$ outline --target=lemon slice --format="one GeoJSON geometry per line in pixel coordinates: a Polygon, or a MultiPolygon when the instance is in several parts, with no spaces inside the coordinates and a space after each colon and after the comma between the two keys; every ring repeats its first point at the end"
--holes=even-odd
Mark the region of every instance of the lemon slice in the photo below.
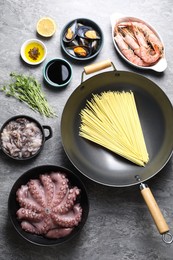
{"type": "Polygon", "coordinates": [[[38,20],[36,28],[39,35],[40,34],[42,36],[46,37],[50,37],[55,33],[56,29],[56,24],[54,20],[52,18],[48,17],[43,17],[38,20]]]}

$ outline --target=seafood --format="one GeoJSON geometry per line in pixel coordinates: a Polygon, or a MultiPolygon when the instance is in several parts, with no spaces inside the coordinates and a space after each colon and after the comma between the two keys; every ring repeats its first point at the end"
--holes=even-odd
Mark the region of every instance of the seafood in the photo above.
{"type": "Polygon", "coordinates": [[[31,156],[35,154],[40,148],[42,144],[43,138],[42,132],[35,122],[32,122],[25,118],[22,118],[22,117],[15,120],[10,121],[4,128],[1,134],[2,148],[11,156],[15,158],[26,158],[31,156]]]}
{"type": "Polygon", "coordinates": [[[97,39],[101,38],[98,36],[96,31],[91,29],[91,30],[86,31],[85,36],[90,39],[97,39]]]}
{"type": "Polygon", "coordinates": [[[76,36],[76,33],[77,23],[75,20],[68,29],[67,27],[67,32],[66,30],[65,34],[63,38],[63,41],[68,42],[69,42],[73,41],[76,36]]]}
{"type": "Polygon", "coordinates": [[[143,23],[139,22],[122,22],[120,26],[130,26],[128,27],[132,26],[136,27],[141,31],[143,32],[146,38],[149,42],[153,42],[153,43],[157,44],[161,52],[162,50],[163,52],[163,45],[160,40],[157,36],[148,26],[143,23]]]}
{"type": "Polygon", "coordinates": [[[96,31],[91,27],[85,26],[79,26],[78,29],[77,33],[79,37],[87,39],[91,39],[93,40],[100,39],[100,37],[96,31]]]}
{"type": "Polygon", "coordinates": [[[67,40],[71,40],[72,39],[74,34],[72,30],[70,29],[72,28],[68,28],[67,32],[65,36],[67,40]]]}
{"type": "Polygon", "coordinates": [[[70,234],[76,226],[78,226],[81,221],[82,215],[82,209],[80,203],[79,204],[81,190],[76,186],[72,186],[69,180],[64,173],[58,172],[49,172],[51,173],[40,174],[38,179],[30,179],[27,184],[23,185],[17,190],[16,195],[16,199],[20,206],[16,213],[17,217],[20,222],[22,229],[30,233],[44,236],[51,239],[55,239],[64,237],[70,234]]]}
{"type": "Polygon", "coordinates": [[[76,56],[77,57],[82,57],[84,58],[89,56],[90,54],[90,48],[89,46],[79,45],[76,46],[76,45],[68,47],[65,49],[71,54],[76,56]]]}
{"type": "Polygon", "coordinates": [[[124,38],[121,34],[117,34],[114,38],[119,48],[125,57],[133,63],[139,66],[148,66],[148,64],[147,64],[137,55],[135,53],[132,48],[130,48],[128,44],[125,42],[124,38]]]}
{"type": "Polygon", "coordinates": [[[75,57],[84,58],[89,57],[93,54],[96,53],[100,45],[100,41],[101,37],[97,31],[93,28],[90,26],[85,25],[75,20],[65,32],[63,37],[63,41],[66,49],[68,53],[75,57]]]}
{"type": "Polygon", "coordinates": [[[88,48],[87,48],[84,46],[75,46],[74,49],[73,48],[75,54],[80,57],[84,57],[88,56],[89,52],[88,48]]]}
{"type": "Polygon", "coordinates": [[[142,23],[138,22],[121,22],[116,25],[114,29],[114,39],[118,46],[120,50],[127,59],[133,63],[137,65],[145,67],[146,66],[150,66],[156,63],[163,55],[163,49],[164,49],[163,45],[160,40],[157,36],[149,27],[142,23]]]}

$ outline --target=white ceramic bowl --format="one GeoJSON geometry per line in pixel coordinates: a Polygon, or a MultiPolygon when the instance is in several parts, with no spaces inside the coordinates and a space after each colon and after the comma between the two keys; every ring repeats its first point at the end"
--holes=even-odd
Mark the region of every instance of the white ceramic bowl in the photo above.
{"type": "Polygon", "coordinates": [[[167,62],[165,56],[165,46],[161,37],[155,29],[151,25],[140,19],[139,18],[123,16],[125,15],[119,13],[115,13],[110,16],[112,29],[112,39],[115,47],[117,51],[124,60],[135,67],[146,70],[147,69],[153,70],[159,72],[163,72],[167,67],[167,62]],[[121,22],[130,22],[128,21],[135,22],[139,22],[144,24],[148,26],[156,35],[160,40],[164,47],[163,54],[163,55],[158,61],[158,62],[153,65],[147,67],[139,66],[133,63],[126,58],[122,53],[119,48],[114,39],[114,29],[116,25],[117,24],[121,22]]]}
{"type": "Polygon", "coordinates": [[[43,62],[45,59],[47,55],[47,49],[44,43],[41,41],[37,39],[30,39],[26,41],[25,41],[21,47],[21,51],[20,51],[22,59],[27,63],[31,65],[37,65],[43,62]],[[37,57],[37,59],[36,56],[31,56],[30,58],[29,53],[32,49],[33,50],[34,46],[39,53],[37,57]],[[36,59],[34,59],[35,57],[36,59]]]}

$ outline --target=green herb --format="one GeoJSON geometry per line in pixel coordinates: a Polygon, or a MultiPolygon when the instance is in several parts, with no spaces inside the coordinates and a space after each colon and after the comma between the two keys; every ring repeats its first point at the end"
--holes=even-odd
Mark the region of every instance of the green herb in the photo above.
{"type": "Polygon", "coordinates": [[[8,96],[12,96],[23,102],[25,102],[29,107],[35,111],[39,112],[42,115],[48,117],[52,117],[56,116],[55,112],[53,110],[48,103],[48,102],[44,94],[41,90],[41,86],[35,78],[30,76],[23,75],[21,74],[11,73],[10,75],[11,79],[11,83],[9,85],[1,87],[1,91],[6,92],[4,93],[8,96]]]}

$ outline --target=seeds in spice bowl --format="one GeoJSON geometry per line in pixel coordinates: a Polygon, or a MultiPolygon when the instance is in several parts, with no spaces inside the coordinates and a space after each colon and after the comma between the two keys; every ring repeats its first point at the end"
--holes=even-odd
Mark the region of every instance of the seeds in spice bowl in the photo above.
{"type": "Polygon", "coordinates": [[[37,65],[44,61],[44,60],[46,57],[47,53],[47,49],[45,45],[42,41],[35,39],[31,39],[24,42],[21,48],[21,56],[23,60],[27,63],[31,65],[37,65]]]}
{"type": "Polygon", "coordinates": [[[29,53],[28,51],[29,57],[33,60],[37,60],[39,58],[40,54],[39,48],[37,47],[32,47],[34,48],[30,49],[29,53]]]}

